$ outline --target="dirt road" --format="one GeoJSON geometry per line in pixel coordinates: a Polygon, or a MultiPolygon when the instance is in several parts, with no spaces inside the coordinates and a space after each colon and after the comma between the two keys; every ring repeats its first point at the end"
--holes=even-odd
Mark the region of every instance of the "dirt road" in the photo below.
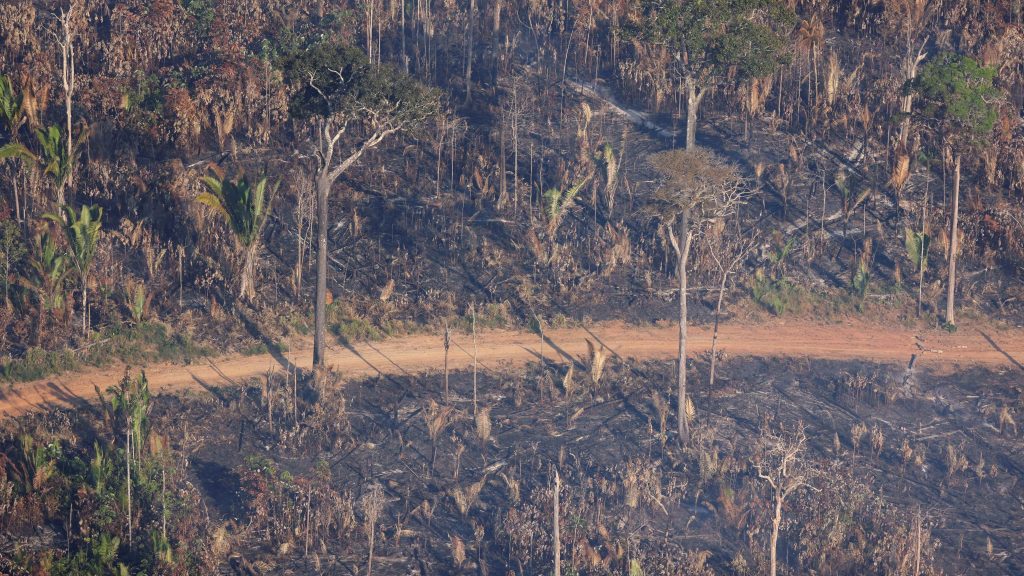
{"type": "MultiPolygon", "coordinates": [[[[955,335],[936,330],[918,331],[852,322],[828,325],[779,322],[755,325],[726,324],[721,327],[719,347],[730,355],[801,357],[838,360],[859,359],[876,362],[905,364],[917,354],[916,366],[948,370],[971,364],[1024,370],[1024,330],[993,331],[963,326],[955,335]]],[[[564,362],[567,357],[584,358],[587,338],[610,349],[613,357],[644,359],[671,359],[677,352],[677,330],[674,326],[639,327],[616,323],[604,323],[589,327],[549,330],[543,347],[537,334],[511,331],[482,331],[478,337],[478,358],[482,370],[520,365],[543,358],[564,362]]],[[[205,359],[191,365],[162,364],[145,367],[150,387],[154,393],[221,386],[291,367],[309,368],[311,360],[310,348],[304,346],[285,353],[205,359]]],[[[336,345],[328,349],[328,363],[349,379],[379,374],[408,374],[442,370],[443,360],[442,336],[420,334],[351,346],[336,345]]],[[[120,378],[124,366],[68,374],[40,381],[18,384],[0,392],[0,417],[15,416],[53,406],[75,406],[96,400],[94,385],[104,390],[120,378]]],[[[470,335],[455,334],[448,364],[454,370],[471,366],[473,345],[470,335]]],[[[691,328],[689,338],[692,355],[710,348],[710,328],[691,328]]]]}

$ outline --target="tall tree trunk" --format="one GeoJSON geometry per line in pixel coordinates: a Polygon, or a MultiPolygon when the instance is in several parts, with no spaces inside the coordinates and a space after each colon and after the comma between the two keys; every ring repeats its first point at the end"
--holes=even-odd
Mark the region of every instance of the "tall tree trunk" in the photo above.
{"type": "MultiPolygon", "coordinates": [[[[72,121],[72,100],[75,87],[75,59],[73,43],[73,35],[71,29],[71,11],[64,16],[63,25],[65,35],[62,52],[63,58],[63,83],[65,102],[66,126],[66,150],[69,164],[68,173],[64,183],[60,188],[58,202],[62,207],[65,202],[64,187],[73,188],[74,176],[72,121]]],[[[71,8],[72,12],[75,6],[72,2],[71,8]]]]}
{"type": "Polygon", "coordinates": [[[317,281],[315,295],[315,304],[313,369],[325,367],[326,314],[327,262],[328,201],[331,184],[326,167],[316,180],[317,206],[317,281]]]}
{"type": "Polygon", "coordinates": [[[252,302],[255,296],[254,283],[254,279],[256,268],[256,258],[260,243],[259,238],[260,232],[257,232],[257,237],[253,239],[252,243],[244,249],[243,258],[243,265],[241,277],[240,294],[241,299],[248,302],[252,302]]]}
{"type": "MultiPolygon", "coordinates": [[[[912,84],[916,78],[919,64],[925,59],[924,42],[915,54],[913,48],[910,37],[906,38],[906,49],[903,62],[905,84],[908,85],[912,84]]],[[[910,117],[913,107],[913,91],[909,90],[902,96],[900,111],[903,117],[900,128],[899,139],[902,149],[907,151],[910,125],[910,117]]]]}
{"type": "Polygon", "coordinates": [[[954,304],[955,300],[956,268],[957,253],[959,248],[958,235],[959,203],[961,171],[961,156],[958,151],[955,158],[953,190],[953,199],[950,246],[948,262],[948,285],[946,309],[946,321],[948,325],[955,326],[954,304]]]}
{"type": "Polygon", "coordinates": [[[82,292],[83,296],[82,311],[82,326],[83,336],[88,336],[88,298],[87,275],[83,275],[82,282],[82,292]]]}
{"type": "Polygon", "coordinates": [[[723,268],[715,312],[711,348],[711,354],[709,374],[709,391],[714,385],[717,362],[717,344],[719,332],[720,318],[723,301],[729,272],[723,268]]]}
{"type": "Polygon", "coordinates": [[[916,316],[920,317],[922,305],[923,287],[923,282],[926,263],[926,254],[925,250],[926,246],[927,215],[927,211],[929,200],[927,182],[926,180],[925,202],[922,211],[921,229],[922,235],[919,253],[918,279],[917,302],[917,309],[916,316]]]}
{"type": "Polygon", "coordinates": [[[127,522],[129,551],[132,546],[133,527],[132,524],[132,487],[131,466],[132,450],[131,433],[132,419],[129,417],[127,421],[128,425],[126,429],[126,448],[125,452],[126,466],[127,509],[127,522]]]}
{"type": "Polygon", "coordinates": [[[559,518],[560,516],[560,477],[557,469],[555,472],[555,479],[553,499],[553,528],[554,564],[554,576],[561,576],[561,551],[559,518]]]}
{"type": "Polygon", "coordinates": [[[697,84],[696,79],[691,75],[687,75],[685,81],[687,96],[687,114],[686,135],[685,148],[688,150],[694,149],[696,145],[696,140],[697,118],[699,107],[706,93],[706,88],[697,89],[697,84]]]}
{"type": "Polygon", "coordinates": [[[470,0],[469,8],[467,15],[465,63],[465,99],[464,103],[467,104],[471,101],[472,87],[472,72],[474,49],[474,38],[473,33],[476,9],[476,0],[470,0]]]}
{"type": "Polygon", "coordinates": [[[777,489],[776,491],[774,514],[772,525],[772,530],[770,542],[770,576],[777,576],[777,547],[782,515],[782,499],[777,489]]]}
{"type": "Polygon", "coordinates": [[[681,214],[679,223],[678,238],[674,241],[677,253],[677,274],[679,282],[679,342],[677,376],[678,398],[677,404],[678,420],[678,433],[681,444],[687,444],[690,436],[688,418],[686,409],[687,403],[686,399],[687,387],[686,370],[687,348],[687,267],[689,250],[692,238],[689,229],[689,209],[681,214]]]}

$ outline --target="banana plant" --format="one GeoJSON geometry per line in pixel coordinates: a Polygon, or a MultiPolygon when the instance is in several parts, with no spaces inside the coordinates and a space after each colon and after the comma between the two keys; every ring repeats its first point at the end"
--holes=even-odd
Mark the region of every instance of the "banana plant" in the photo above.
{"type": "Polygon", "coordinates": [[[60,309],[64,303],[64,283],[69,270],[66,257],[59,249],[51,236],[47,233],[43,233],[36,236],[33,248],[33,255],[29,263],[29,273],[22,281],[23,285],[35,294],[38,306],[37,341],[44,332],[47,313],[60,309]]]}
{"type": "Polygon", "coordinates": [[[83,335],[87,335],[89,326],[88,289],[88,277],[101,233],[102,207],[88,206],[83,205],[78,214],[69,206],[64,207],[64,218],[51,213],[43,216],[61,226],[71,249],[70,258],[81,284],[82,296],[82,327],[83,335]]]}
{"type": "Polygon", "coordinates": [[[262,177],[252,183],[244,174],[231,179],[226,177],[224,171],[214,164],[210,169],[210,173],[201,179],[208,191],[197,196],[197,201],[213,209],[227,224],[233,232],[237,251],[241,253],[243,261],[240,277],[240,286],[239,295],[243,300],[252,301],[255,295],[254,279],[262,232],[270,213],[272,196],[276,190],[276,185],[269,187],[267,177],[262,177]]]}

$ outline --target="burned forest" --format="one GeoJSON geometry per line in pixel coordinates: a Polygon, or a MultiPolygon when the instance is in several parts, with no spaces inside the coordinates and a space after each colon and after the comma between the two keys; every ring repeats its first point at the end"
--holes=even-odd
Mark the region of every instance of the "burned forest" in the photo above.
{"type": "Polygon", "coordinates": [[[1013,0],[0,0],[0,575],[101,575],[598,576],[892,575],[901,576],[1024,574],[1024,303],[1024,3],[1013,0]]]}

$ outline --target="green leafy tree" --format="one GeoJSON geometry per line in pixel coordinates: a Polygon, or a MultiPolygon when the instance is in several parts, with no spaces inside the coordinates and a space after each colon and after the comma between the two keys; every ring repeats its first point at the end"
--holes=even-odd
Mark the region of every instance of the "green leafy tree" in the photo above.
{"type": "Polygon", "coordinates": [[[314,184],[317,196],[317,275],[313,363],[315,368],[323,368],[325,359],[327,268],[328,201],[332,185],[366,153],[394,134],[413,128],[437,113],[439,106],[438,92],[423,86],[410,77],[388,66],[373,65],[358,48],[320,39],[306,46],[291,49],[277,60],[290,90],[289,112],[295,118],[304,121],[312,136],[309,140],[315,163],[314,184]]]}
{"type": "Polygon", "coordinates": [[[998,117],[998,105],[1003,93],[992,83],[997,73],[995,68],[982,66],[972,58],[946,51],[925,64],[915,82],[915,90],[920,96],[918,118],[952,149],[954,154],[954,178],[948,273],[948,284],[946,308],[946,324],[955,327],[955,294],[957,253],[959,249],[959,205],[962,155],[988,143],[998,117]]]}
{"type": "Polygon", "coordinates": [[[90,270],[95,255],[102,230],[101,225],[103,211],[102,207],[88,206],[83,205],[77,214],[70,206],[64,206],[64,217],[52,214],[44,215],[49,219],[62,226],[67,241],[70,248],[69,256],[81,285],[82,297],[82,333],[87,336],[89,328],[88,284],[90,270]]]}
{"type": "Polygon", "coordinates": [[[65,294],[64,289],[64,283],[69,270],[66,257],[59,249],[51,236],[47,233],[43,233],[36,236],[33,248],[32,257],[29,262],[29,272],[22,282],[36,297],[38,317],[36,338],[37,344],[45,332],[47,315],[63,307],[65,294]]]}
{"type": "Polygon", "coordinates": [[[682,81],[687,104],[686,149],[695,147],[697,112],[709,89],[729,75],[738,81],[770,75],[788,59],[788,34],[797,17],[782,0],[648,0],[644,4],[646,19],[641,35],[665,47],[672,53],[671,72],[682,81]]]}
{"type": "Polygon", "coordinates": [[[272,196],[277,186],[268,187],[267,177],[263,177],[251,183],[245,175],[236,176],[233,180],[226,178],[223,170],[217,166],[211,166],[209,174],[201,178],[208,191],[199,195],[197,200],[215,210],[224,220],[232,230],[237,250],[242,254],[242,264],[239,294],[243,300],[252,301],[256,295],[254,281],[263,228],[270,214],[272,196]]]}
{"type": "Polygon", "coordinates": [[[147,444],[150,430],[149,417],[151,410],[151,397],[145,372],[141,372],[137,378],[133,378],[127,370],[118,385],[109,387],[107,392],[110,396],[109,409],[104,416],[109,420],[108,424],[116,437],[123,437],[128,433],[131,437],[131,443],[133,447],[133,452],[130,457],[137,459],[141,451],[147,444]]]}

